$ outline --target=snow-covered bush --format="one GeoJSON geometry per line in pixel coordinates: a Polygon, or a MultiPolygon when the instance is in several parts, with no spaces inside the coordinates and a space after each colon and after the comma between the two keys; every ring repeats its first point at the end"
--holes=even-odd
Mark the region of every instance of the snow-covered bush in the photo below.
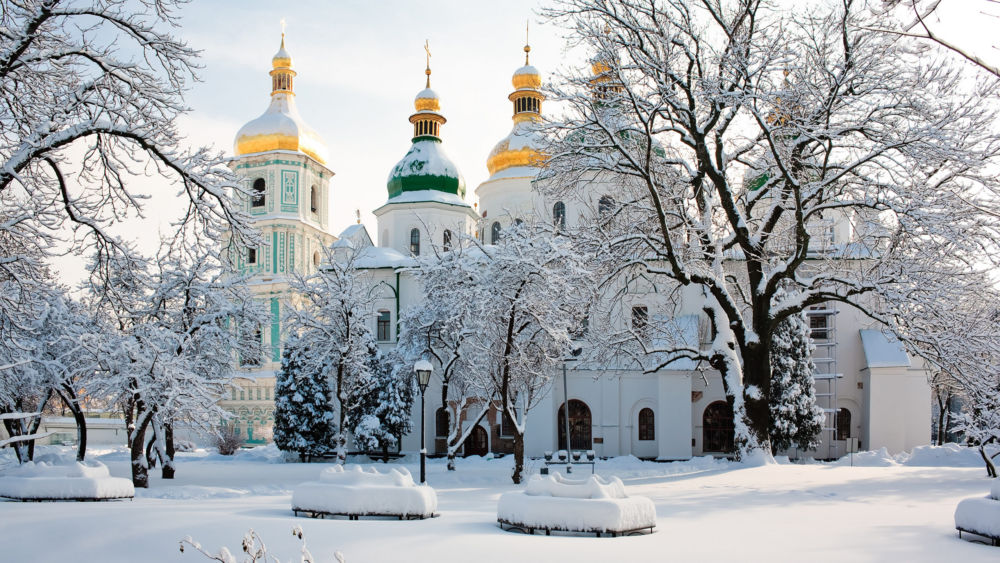
{"type": "Polygon", "coordinates": [[[383,461],[387,463],[389,448],[396,446],[398,441],[397,437],[407,434],[412,428],[411,408],[417,392],[416,380],[410,363],[401,361],[395,351],[383,355],[378,349],[373,341],[370,355],[370,369],[374,381],[356,400],[351,418],[354,440],[359,449],[371,452],[382,451],[383,461]]]}
{"type": "Polygon", "coordinates": [[[175,442],[175,448],[177,452],[183,452],[185,453],[194,452],[197,448],[196,444],[192,441],[183,439],[176,439],[175,442]]]}
{"type": "Polygon", "coordinates": [[[984,497],[975,497],[964,499],[957,506],[954,518],[956,528],[995,539],[1000,537],[1000,479],[994,478],[991,484],[990,494],[984,497]]]}
{"type": "MultiPolygon", "coordinates": [[[[243,563],[267,563],[268,555],[266,546],[258,534],[251,528],[244,537],[242,543],[242,551],[247,554],[243,563]]],[[[210,559],[226,563],[236,563],[236,559],[226,547],[221,547],[218,552],[211,553],[206,550],[190,536],[186,536],[180,543],[180,552],[185,553],[185,543],[203,554],[210,559]]],[[[295,526],[291,533],[302,541],[300,563],[315,563],[314,559],[307,549],[304,539],[304,534],[300,526],[295,526]]],[[[335,551],[334,556],[339,563],[345,563],[345,559],[342,553],[335,551]]],[[[271,555],[272,562],[278,563],[278,559],[271,555]]]]}
{"type": "Polygon", "coordinates": [[[215,448],[219,454],[227,456],[232,455],[238,451],[243,444],[243,440],[233,424],[224,424],[213,429],[209,436],[208,441],[210,446],[215,448]]]}
{"type": "Polygon", "coordinates": [[[71,499],[102,500],[134,497],[134,487],[128,479],[111,477],[107,467],[102,463],[94,460],[76,461],[74,456],[57,453],[36,455],[36,461],[28,461],[17,467],[7,469],[0,479],[0,497],[28,500],[44,499],[48,500],[71,499]]]}
{"type": "Polygon", "coordinates": [[[303,459],[307,456],[319,456],[332,448],[335,437],[334,420],[335,416],[330,397],[331,391],[321,359],[315,357],[316,353],[307,342],[293,336],[287,340],[283,353],[281,367],[276,375],[275,390],[275,417],[273,434],[276,445],[283,451],[296,452],[303,459]]]}

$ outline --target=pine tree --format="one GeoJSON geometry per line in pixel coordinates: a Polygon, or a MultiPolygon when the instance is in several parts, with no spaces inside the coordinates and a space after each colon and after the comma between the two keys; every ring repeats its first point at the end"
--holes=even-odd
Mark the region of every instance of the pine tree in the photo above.
{"type": "Polygon", "coordinates": [[[411,409],[415,394],[413,369],[406,369],[410,364],[404,365],[394,353],[383,356],[376,347],[370,354],[370,371],[374,377],[374,383],[358,399],[352,417],[354,439],[359,448],[369,451],[381,450],[383,454],[383,462],[388,463],[389,449],[397,444],[399,437],[410,432],[412,428],[411,409]]]}
{"type": "Polygon", "coordinates": [[[795,447],[804,450],[814,450],[819,447],[818,436],[822,430],[824,419],[823,410],[816,405],[814,382],[812,375],[816,369],[811,358],[815,347],[810,341],[810,330],[804,314],[799,313],[790,316],[779,324],[772,337],[771,349],[770,440],[773,453],[795,447]]]}
{"type": "Polygon", "coordinates": [[[309,456],[320,455],[330,450],[334,442],[336,432],[334,426],[335,415],[330,398],[330,388],[325,370],[312,370],[307,367],[316,365],[309,347],[295,337],[288,340],[283,354],[281,368],[276,377],[275,390],[275,407],[274,440],[280,450],[298,452],[303,461],[309,456]]]}

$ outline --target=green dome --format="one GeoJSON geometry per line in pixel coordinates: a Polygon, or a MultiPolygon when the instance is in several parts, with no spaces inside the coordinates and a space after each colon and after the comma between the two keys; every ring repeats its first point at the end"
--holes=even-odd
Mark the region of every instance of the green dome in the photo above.
{"type": "Polygon", "coordinates": [[[465,181],[457,166],[453,163],[444,150],[440,140],[431,136],[416,137],[407,155],[392,169],[387,184],[389,199],[395,198],[405,192],[432,190],[456,195],[464,199],[466,191],[465,181]]]}

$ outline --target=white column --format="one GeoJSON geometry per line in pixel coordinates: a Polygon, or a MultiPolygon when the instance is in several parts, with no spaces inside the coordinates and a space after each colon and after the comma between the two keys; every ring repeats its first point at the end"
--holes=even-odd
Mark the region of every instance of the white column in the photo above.
{"type": "Polygon", "coordinates": [[[686,373],[668,373],[658,373],[658,407],[656,425],[659,450],[658,460],[686,460],[692,457],[691,379],[686,373]]]}

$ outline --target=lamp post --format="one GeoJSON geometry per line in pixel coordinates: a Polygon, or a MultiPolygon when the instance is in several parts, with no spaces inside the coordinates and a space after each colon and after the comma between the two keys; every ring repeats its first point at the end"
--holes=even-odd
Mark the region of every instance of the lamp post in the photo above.
{"type": "Polygon", "coordinates": [[[564,393],[564,406],[563,404],[566,438],[566,451],[567,457],[566,474],[572,473],[572,464],[571,441],[569,415],[569,404],[567,374],[567,367],[566,363],[570,361],[576,361],[583,348],[576,348],[571,351],[572,357],[564,358],[562,369],[563,373],[564,393]]]}
{"type": "Polygon", "coordinates": [[[426,473],[425,466],[426,454],[425,439],[426,435],[425,424],[425,390],[428,385],[433,368],[432,364],[425,360],[417,361],[414,367],[414,371],[416,372],[421,393],[421,427],[420,442],[421,446],[420,453],[420,484],[426,483],[426,473]]]}

